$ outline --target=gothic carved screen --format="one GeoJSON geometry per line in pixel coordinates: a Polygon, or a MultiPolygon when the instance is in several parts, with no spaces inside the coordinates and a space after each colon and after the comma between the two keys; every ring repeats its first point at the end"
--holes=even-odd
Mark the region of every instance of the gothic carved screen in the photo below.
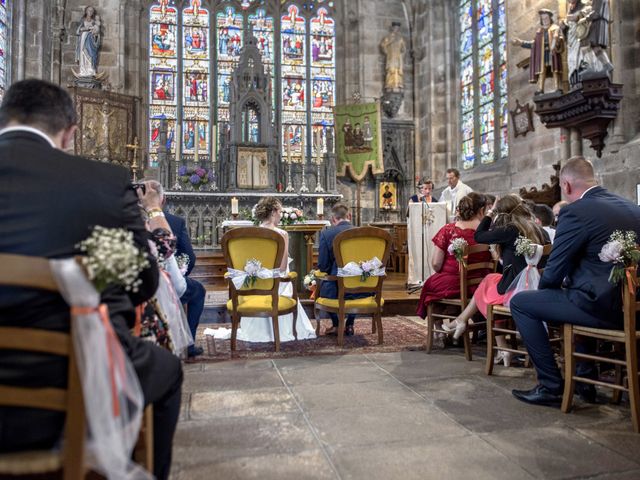
{"type": "Polygon", "coordinates": [[[461,156],[463,169],[470,169],[481,164],[489,164],[508,156],[508,144],[506,38],[505,0],[459,0],[460,36],[460,72],[461,156]]]}
{"type": "Polygon", "coordinates": [[[7,86],[9,82],[8,77],[7,59],[9,58],[9,54],[8,50],[10,45],[10,18],[9,16],[10,0],[0,0],[0,100],[2,100],[7,86]]]}
{"type": "Polygon", "coordinates": [[[166,144],[170,159],[200,163],[216,160],[220,141],[218,132],[226,132],[230,116],[231,82],[247,33],[256,38],[267,76],[271,79],[268,88],[272,98],[273,112],[260,112],[246,109],[246,137],[250,143],[260,137],[258,115],[268,115],[282,134],[278,140],[284,156],[289,154],[293,161],[299,161],[304,147],[308,155],[315,155],[319,146],[323,153],[327,151],[327,131],[333,128],[333,107],[335,103],[335,47],[336,23],[334,17],[334,2],[330,0],[287,1],[280,0],[157,0],[149,8],[149,131],[148,146],[151,167],[157,164],[161,120],[166,118],[168,131],[166,144]]]}

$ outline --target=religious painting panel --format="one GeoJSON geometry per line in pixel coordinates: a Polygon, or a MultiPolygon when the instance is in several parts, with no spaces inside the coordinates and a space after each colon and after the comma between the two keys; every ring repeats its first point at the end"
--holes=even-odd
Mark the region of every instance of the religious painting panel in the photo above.
{"type": "Polygon", "coordinates": [[[494,66],[493,61],[493,44],[488,44],[478,50],[478,60],[479,70],[478,75],[482,76],[488,73],[493,70],[494,66]]]}
{"type": "Polygon", "coordinates": [[[461,32],[460,37],[460,56],[463,58],[472,54],[473,42],[473,33],[472,29],[468,29],[461,32]]]}
{"type": "Polygon", "coordinates": [[[177,33],[177,26],[173,23],[150,23],[151,47],[151,55],[158,57],[175,57],[177,52],[177,45],[176,41],[177,33]]]}
{"type": "Polygon", "coordinates": [[[465,85],[469,84],[473,81],[474,69],[473,62],[473,58],[470,56],[462,61],[461,70],[461,85],[465,85]]]}
{"type": "Polygon", "coordinates": [[[316,71],[316,69],[312,69],[312,97],[311,99],[313,111],[333,112],[335,93],[334,79],[332,76],[328,76],[324,70],[316,71]]]}
{"type": "Polygon", "coordinates": [[[184,112],[182,126],[183,137],[182,140],[182,152],[187,155],[193,155],[193,159],[196,163],[204,157],[208,158],[210,149],[209,146],[209,118],[207,109],[189,107],[185,107],[184,112]]]}
{"type": "Polygon", "coordinates": [[[462,91],[461,102],[461,107],[463,113],[467,112],[473,109],[474,105],[474,89],[472,83],[463,87],[462,91]]]}
{"type": "Polygon", "coordinates": [[[185,70],[183,80],[183,100],[185,105],[199,105],[204,107],[208,107],[209,101],[209,84],[208,65],[203,65],[202,62],[196,61],[196,62],[184,60],[185,70]]]}
{"type": "Polygon", "coordinates": [[[296,64],[300,65],[304,64],[305,58],[305,48],[306,26],[304,18],[299,15],[299,8],[295,5],[290,5],[286,14],[281,17],[281,52],[283,64],[296,64]]]}
{"type": "Polygon", "coordinates": [[[304,74],[304,69],[293,67],[288,68],[283,66],[281,87],[282,91],[282,101],[283,109],[302,111],[306,111],[306,94],[305,90],[306,84],[306,80],[304,74]]]}
{"type": "Polygon", "coordinates": [[[300,162],[303,157],[304,147],[306,136],[306,112],[301,112],[283,111],[282,126],[282,152],[283,158],[286,158],[288,162],[300,162]]]}
{"type": "Polygon", "coordinates": [[[481,143],[480,147],[481,159],[481,163],[486,164],[495,162],[494,147],[495,144],[494,139],[494,131],[491,131],[481,135],[481,143]]]}
{"type": "Polygon", "coordinates": [[[492,101],[481,106],[479,111],[480,115],[479,121],[480,133],[481,135],[485,133],[494,129],[495,117],[494,109],[494,105],[492,101]]]}
{"type": "Polygon", "coordinates": [[[474,135],[474,116],[473,112],[469,112],[462,116],[462,136],[463,140],[473,139],[474,135]]]}
{"type": "Polygon", "coordinates": [[[268,154],[266,149],[256,148],[238,147],[238,153],[237,176],[237,183],[239,188],[256,189],[270,188],[268,164],[268,154]]]}
{"type": "Polygon", "coordinates": [[[494,76],[493,71],[479,78],[479,82],[480,94],[480,101],[486,101],[489,97],[489,96],[493,97],[494,91],[494,76]]]}
{"type": "Polygon", "coordinates": [[[176,105],[176,69],[177,61],[174,59],[160,59],[160,62],[153,58],[150,64],[151,69],[150,72],[150,99],[152,104],[172,105],[176,105]]]}
{"type": "Polygon", "coordinates": [[[462,147],[463,169],[467,170],[475,166],[475,149],[474,140],[473,138],[463,142],[462,147]]]}
{"type": "Polygon", "coordinates": [[[231,76],[233,69],[233,64],[230,62],[218,62],[218,80],[217,84],[218,92],[217,98],[218,106],[228,106],[230,101],[231,89],[231,76]]]}
{"type": "Polygon", "coordinates": [[[184,40],[183,45],[184,56],[188,59],[207,59],[208,57],[209,41],[208,28],[200,26],[185,26],[183,29],[184,40]]]}
{"type": "Polygon", "coordinates": [[[466,30],[470,30],[472,27],[473,10],[473,6],[470,0],[465,0],[461,2],[460,9],[460,31],[462,32],[466,30]]]}
{"type": "Polygon", "coordinates": [[[239,13],[231,6],[226,6],[224,10],[217,13],[216,19],[217,35],[217,56],[218,60],[231,60],[237,63],[243,43],[243,15],[239,13]]]}
{"type": "Polygon", "coordinates": [[[387,210],[393,210],[397,209],[397,186],[395,182],[380,182],[379,189],[379,202],[380,208],[387,210]]]}
{"type": "Polygon", "coordinates": [[[328,150],[328,135],[331,134],[332,138],[335,138],[334,131],[333,114],[330,115],[321,113],[314,113],[312,115],[312,133],[313,145],[312,156],[317,157],[319,152],[321,157],[326,153],[334,153],[328,150]],[[317,149],[318,141],[320,144],[320,153],[317,149]]]}
{"type": "Polygon", "coordinates": [[[328,16],[328,12],[326,8],[322,7],[318,9],[317,16],[311,19],[311,62],[312,66],[323,66],[331,68],[335,68],[335,48],[334,44],[335,32],[335,23],[334,19],[328,16]]]}
{"type": "Polygon", "coordinates": [[[260,8],[248,16],[248,22],[251,28],[251,31],[257,40],[257,46],[261,53],[262,62],[266,65],[268,64],[273,65],[274,61],[274,18],[270,16],[267,16],[265,8],[260,8]]]}
{"type": "Polygon", "coordinates": [[[373,174],[383,173],[384,169],[382,158],[382,144],[380,110],[380,104],[377,102],[348,105],[335,106],[336,128],[336,149],[338,174],[344,176],[348,175],[356,181],[363,180],[370,166],[373,174]]]}
{"type": "MultiPolygon", "coordinates": [[[[479,18],[478,23],[478,44],[481,46],[488,43],[492,41],[493,35],[493,31],[492,16],[490,13],[479,18]]],[[[490,4],[491,0],[488,0],[490,4]]]]}
{"type": "Polygon", "coordinates": [[[243,142],[259,143],[261,139],[260,136],[260,115],[257,106],[249,104],[244,107],[242,111],[242,136],[243,142]]]}

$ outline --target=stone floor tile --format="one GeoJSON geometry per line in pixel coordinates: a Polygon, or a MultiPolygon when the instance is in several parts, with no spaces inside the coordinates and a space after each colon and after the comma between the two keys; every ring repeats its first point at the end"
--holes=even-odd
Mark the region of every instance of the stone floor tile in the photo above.
{"type": "Polygon", "coordinates": [[[638,463],[633,462],[612,450],[592,441],[586,441],[581,434],[564,428],[552,427],[500,431],[482,435],[485,440],[537,478],[545,479],[580,478],[602,473],[624,472],[638,467],[638,463]]]}
{"type": "Polygon", "coordinates": [[[177,460],[174,465],[171,476],[171,480],[210,480],[214,479],[235,480],[326,480],[338,478],[321,450],[317,449],[298,453],[294,455],[278,453],[267,455],[229,458],[214,465],[205,463],[195,466],[183,466],[177,460]]]}
{"type": "Polygon", "coordinates": [[[476,399],[481,398],[489,398],[506,395],[504,389],[488,381],[481,376],[454,376],[447,378],[428,378],[407,381],[406,384],[422,395],[431,400],[439,400],[443,401],[454,400],[460,402],[466,401],[471,407],[476,399]]]}
{"type": "Polygon", "coordinates": [[[274,359],[273,361],[277,367],[282,370],[301,368],[305,368],[309,366],[322,366],[363,364],[369,363],[369,360],[364,355],[356,354],[345,354],[343,355],[324,355],[300,357],[295,357],[274,359]]]}
{"type": "Polygon", "coordinates": [[[366,448],[346,448],[330,452],[342,479],[390,480],[388,479],[417,480],[470,479],[477,480],[494,480],[498,479],[527,480],[534,478],[519,466],[505,458],[502,454],[482,440],[476,437],[460,437],[451,442],[434,442],[424,445],[405,446],[383,445],[366,448]]]}
{"type": "Polygon", "coordinates": [[[392,407],[397,405],[414,404],[421,401],[420,397],[405,388],[392,378],[387,377],[379,381],[371,382],[313,385],[292,386],[292,391],[305,410],[312,411],[334,410],[344,408],[360,408],[380,406],[392,407]]]}
{"type": "Polygon", "coordinates": [[[283,383],[276,369],[273,368],[269,370],[263,369],[240,368],[235,370],[225,369],[216,370],[214,369],[208,369],[197,375],[187,375],[183,384],[183,391],[188,392],[220,391],[231,390],[238,390],[282,387],[283,383]]]}
{"type": "Polygon", "coordinates": [[[264,388],[252,390],[238,390],[202,392],[191,394],[191,401],[189,415],[189,420],[198,420],[221,417],[260,416],[299,411],[293,399],[287,389],[283,388],[264,388]]]}
{"type": "Polygon", "coordinates": [[[385,380],[387,374],[371,362],[363,363],[351,364],[347,366],[343,364],[329,364],[298,366],[294,368],[289,367],[281,368],[280,372],[286,383],[291,386],[345,383],[353,383],[385,380]]]}
{"type": "Polygon", "coordinates": [[[245,370],[264,370],[275,369],[271,359],[250,360],[244,359],[237,359],[235,360],[228,360],[226,361],[201,363],[203,371],[217,370],[215,371],[224,370],[232,370],[237,371],[238,369],[245,370]]]}
{"type": "Polygon", "coordinates": [[[416,445],[424,445],[430,442],[439,442],[446,438],[458,436],[469,435],[468,431],[434,407],[423,403],[413,403],[406,405],[398,405],[387,407],[343,408],[332,411],[314,411],[309,413],[309,420],[317,432],[319,438],[326,444],[336,448],[342,447],[348,450],[353,447],[368,445],[391,445],[395,442],[404,442],[409,441],[416,445]]]}
{"type": "Polygon", "coordinates": [[[276,453],[295,453],[319,448],[319,444],[309,428],[302,413],[286,413],[256,417],[233,417],[181,422],[176,430],[174,455],[179,458],[181,464],[194,466],[202,464],[223,462],[232,457],[258,456],[276,453]]]}

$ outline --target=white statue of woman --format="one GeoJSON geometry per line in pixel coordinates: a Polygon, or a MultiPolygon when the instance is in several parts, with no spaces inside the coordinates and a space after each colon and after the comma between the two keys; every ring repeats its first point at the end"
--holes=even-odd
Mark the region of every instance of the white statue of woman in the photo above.
{"type": "Polygon", "coordinates": [[[97,68],[98,54],[101,43],[100,28],[101,25],[100,18],[96,13],[94,7],[88,6],[84,9],[84,14],[77,29],[78,41],[76,47],[76,62],[78,62],[80,68],[79,77],[95,77],[97,68]]]}

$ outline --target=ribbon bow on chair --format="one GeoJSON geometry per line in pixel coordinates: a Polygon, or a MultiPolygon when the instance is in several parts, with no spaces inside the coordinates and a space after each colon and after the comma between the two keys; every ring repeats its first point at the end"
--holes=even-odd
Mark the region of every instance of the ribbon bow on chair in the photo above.
{"type": "Polygon", "coordinates": [[[231,280],[236,288],[238,289],[252,285],[259,279],[264,279],[277,278],[281,276],[281,273],[279,269],[268,269],[262,266],[260,261],[253,259],[247,261],[243,270],[228,268],[225,276],[231,280]]]}
{"type": "Polygon", "coordinates": [[[342,277],[352,277],[361,276],[361,281],[365,282],[369,276],[386,276],[385,268],[382,263],[377,257],[374,257],[370,260],[357,263],[352,261],[348,263],[342,268],[338,268],[337,276],[342,277]]]}

